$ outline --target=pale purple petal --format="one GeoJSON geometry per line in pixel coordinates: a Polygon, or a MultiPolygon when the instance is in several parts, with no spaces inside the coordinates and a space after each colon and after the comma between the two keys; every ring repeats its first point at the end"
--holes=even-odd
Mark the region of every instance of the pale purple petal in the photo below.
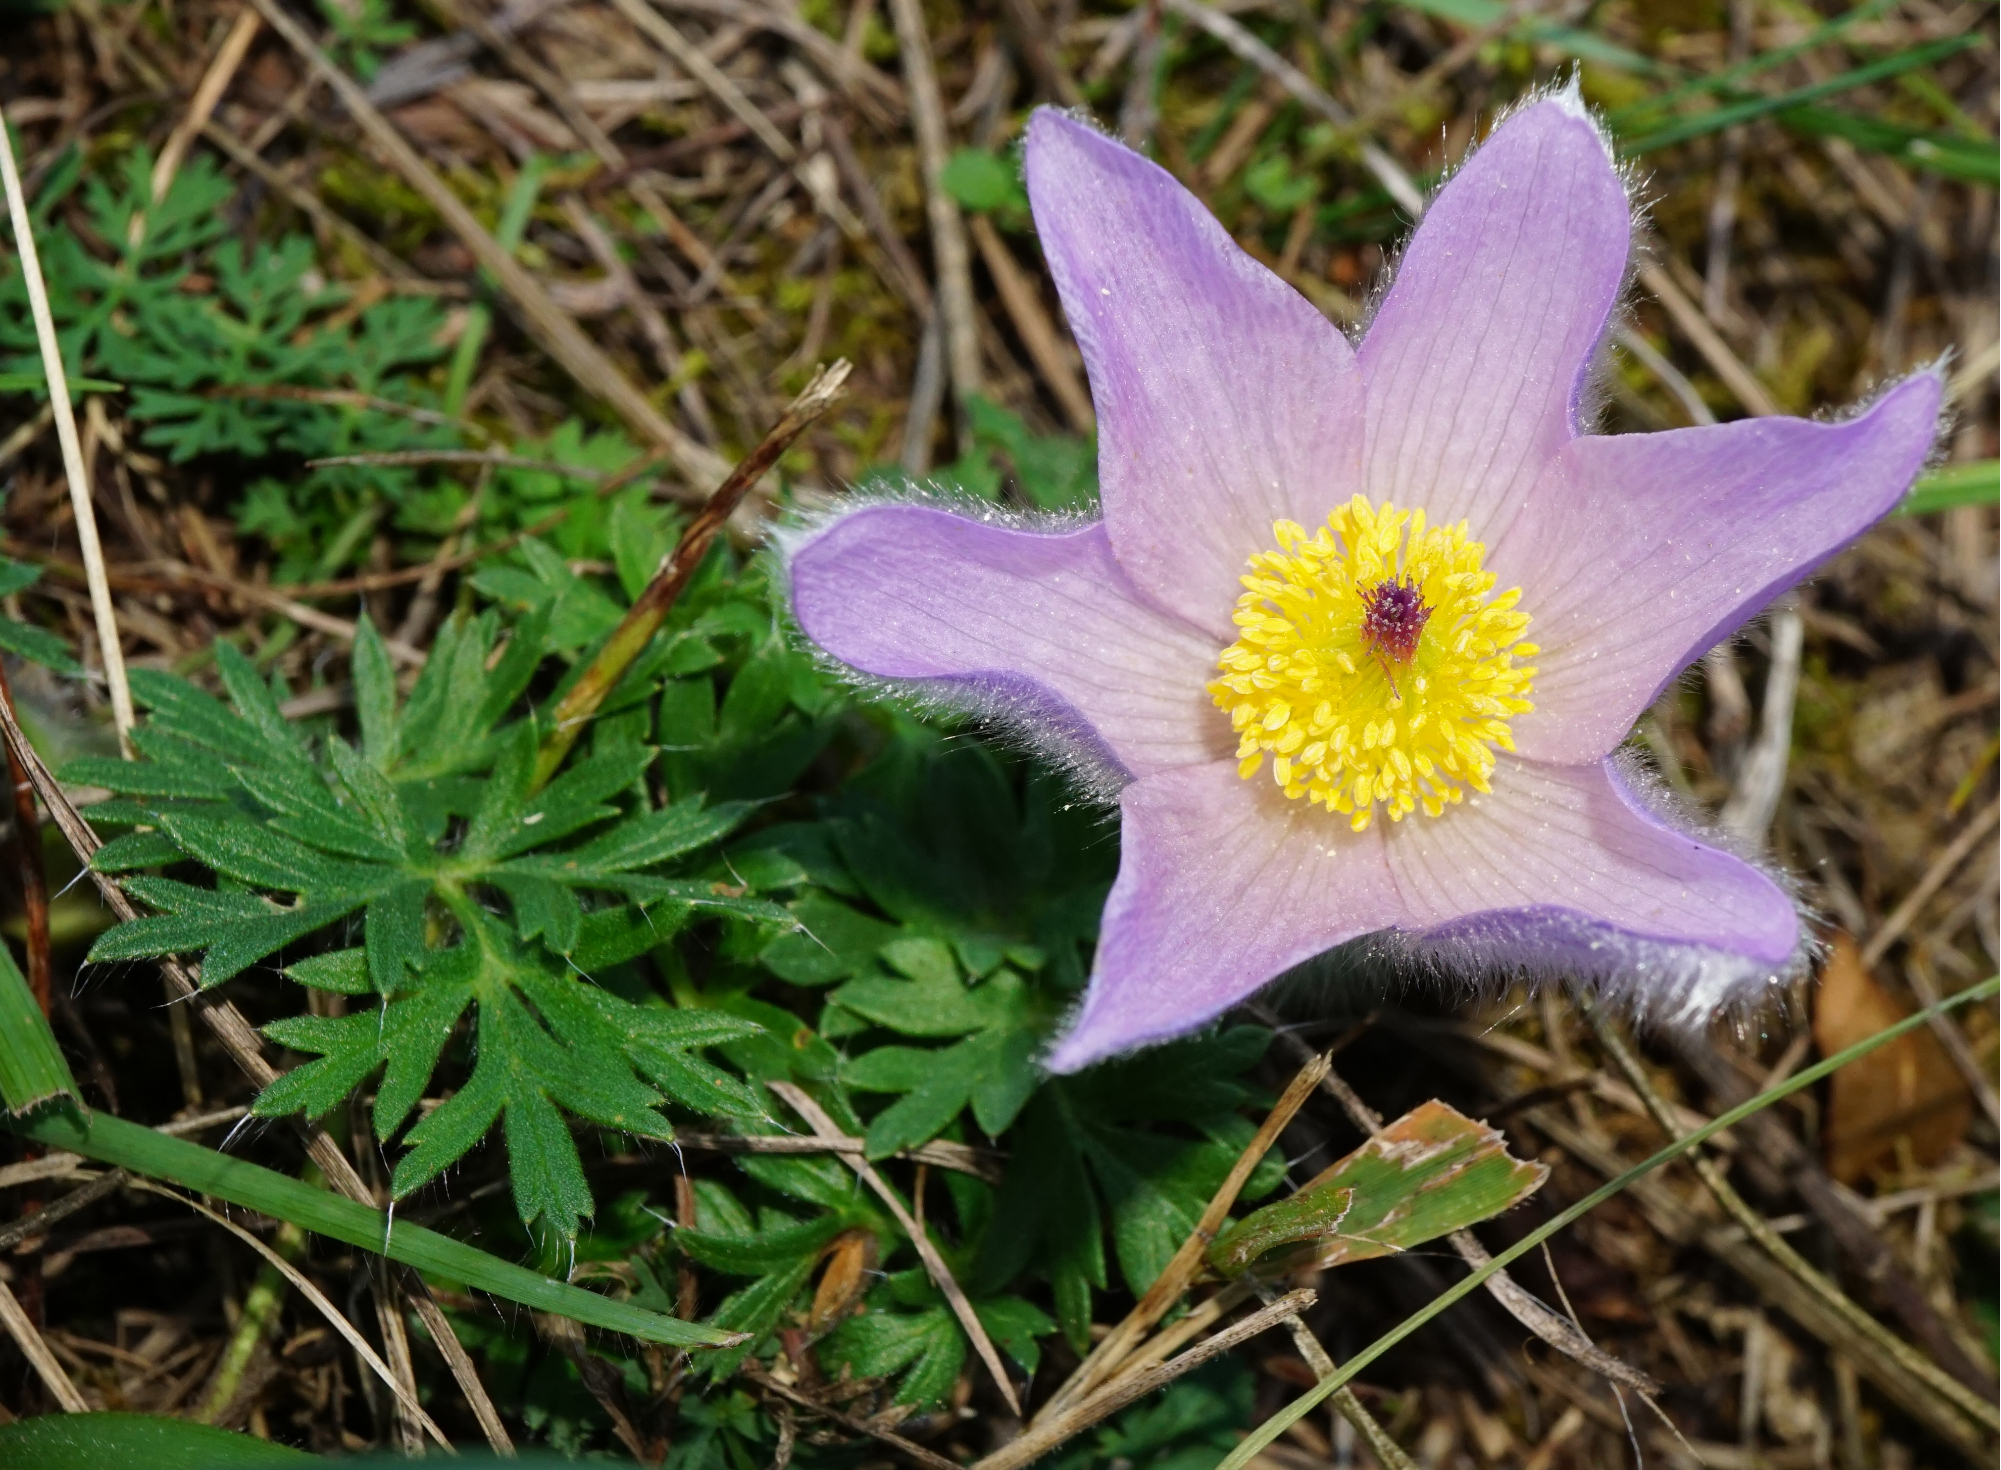
{"type": "Polygon", "coordinates": [[[1042,534],[992,526],[925,505],[868,507],[842,517],[794,549],[789,564],[794,613],[802,630],[833,657],[871,677],[933,684],[1001,713],[1025,717],[1134,777],[1213,760],[1230,749],[1230,731],[1203,688],[1215,670],[1215,641],[1164,615],[1139,597],[1111,555],[1102,525],[1062,534],[1042,534]]]}
{"type": "Polygon", "coordinates": [[[1563,95],[1529,107],[1506,121],[1441,190],[1402,256],[1394,282],[1358,353],[1369,396],[1365,488],[1373,499],[1424,509],[1435,524],[1468,519],[1475,540],[1495,537],[1520,507],[1545,462],[1573,435],[1588,363],[1620,291],[1629,251],[1630,217],[1625,191],[1597,131],[1573,97],[1563,95]]]}
{"type": "Polygon", "coordinates": [[[1461,970],[1525,964],[1539,978],[1619,978],[1654,1006],[1673,1015],[1703,1014],[1738,989],[1786,972],[1801,944],[1799,917],[1785,892],[1755,868],[1666,822],[1640,800],[1608,762],[1554,767],[1504,756],[1492,777],[1492,794],[1473,795],[1438,819],[1408,818],[1386,834],[1386,856],[1404,907],[1403,925],[1461,970]]]}
{"type": "Polygon", "coordinates": [[[1941,388],[1936,375],[1922,373],[1885,395],[1869,412],[1842,425],[1769,417],[1661,433],[1579,438],[1560,452],[1517,521],[1490,551],[1488,563],[1506,585],[1521,585],[1532,623],[1526,636],[1544,650],[1536,658],[1535,711],[1514,721],[1513,733],[1522,756],[1560,762],[1590,761],[1612,750],[1671,679],[1733,628],[1885,515],[1910,486],[1934,440],[1941,388]]]}
{"type": "Polygon", "coordinates": [[[1101,491],[1107,525],[1119,560],[1148,598],[1229,642],[1231,614],[1248,555],[1271,546],[1273,521],[1290,517],[1311,527],[1358,488],[1361,392],[1352,351],[1340,332],[1303,298],[1239,249],[1208,210],[1159,166],[1070,118],[1044,109],[1031,119],[1026,155],[1027,183],[1041,244],[1089,373],[1098,418],[1101,491]]]}
{"type": "Polygon", "coordinates": [[[1271,978],[1337,944],[1394,922],[1400,912],[1377,831],[1353,834],[1345,821],[1282,796],[1268,779],[1243,781],[1232,760],[1141,779],[1122,793],[1122,864],[1104,913],[1093,976],[1083,1009],[1046,1063],[1057,1072],[1070,1072],[1113,1053],[1193,1029],[1249,995],[1271,978]]]}
{"type": "Polygon", "coordinates": [[[1092,982],[1083,1007],[1047,1062],[1059,1073],[1202,1025],[1283,973],[1353,938],[1383,931],[1394,947],[1473,975],[1519,965],[1539,978],[1610,980],[1671,1019],[1694,1018],[1790,967],[1801,941],[1797,913],[1781,889],[1750,865],[1687,834],[1648,809],[1607,763],[1555,768],[1503,757],[1490,794],[1473,796],[1438,819],[1416,816],[1353,834],[1344,820],[1280,795],[1267,780],[1240,781],[1232,761],[1176,771],[1133,783],[1122,795],[1122,866],[1105,911],[1092,982]]]}

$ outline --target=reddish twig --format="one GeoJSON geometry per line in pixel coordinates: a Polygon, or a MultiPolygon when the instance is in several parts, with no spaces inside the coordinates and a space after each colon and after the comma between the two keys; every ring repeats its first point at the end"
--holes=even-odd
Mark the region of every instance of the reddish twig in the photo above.
{"type": "Polygon", "coordinates": [[[551,727],[539,750],[531,787],[539,789],[555,772],[594,713],[656,633],[716,537],[747,492],[842,391],[851,368],[844,359],[821,370],[754,449],[735,467],[692,521],[665,562],[553,713],[551,727]]]}

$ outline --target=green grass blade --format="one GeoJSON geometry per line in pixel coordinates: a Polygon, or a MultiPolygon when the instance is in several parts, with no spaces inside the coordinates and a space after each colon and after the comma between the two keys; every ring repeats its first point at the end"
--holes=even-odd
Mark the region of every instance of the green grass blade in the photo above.
{"type": "Polygon", "coordinates": [[[1681,119],[1642,136],[1621,141],[1621,152],[1630,156],[1667,147],[1910,71],[1932,65],[1979,42],[1977,35],[1948,38],[1888,56],[1824,80],[1772,96],[1743,98],[1705,113],[1681,119]]]}
{"type": "Polygon", "coordinates": [[[1824,23],[1798,42],[1754,55],[1718,73],[1694,78],[1664,93],[1613,110],[1605,120],[1615,131],[1625,126],[1660,115],[1678,103],[1700,95],[1730,91],[1746,79],[1783,64],[1838,37],[1851,26],[1890,10],[1897,0],[1872,0],[1824,23]]]}
{"type": "Polygon", "coordinates": [[[50,1028],[6,944],[0,940],[0,1097],[9,1112],[18,1115],[58,1097],[78,1100],[76,1084],[50,1028]]]}
{"type": "Polygon", "coordinates": [[[1241,1470],[1285,1430],[1389,1350],[1503,1270],[1642,1177],[1753,1114],[1818,1081],[1877,1048],[1915,1030],[1954,1009],[2001,994],[2001,975],[1942,1000],[1802,1071],[1782,1083],[1725,1112],[1589,1194],[1449,1288],[1253,1430],[1220,1464],[1217,1470],[1241,1470]]]}
{"type": "MultiPolygon", "coordinates": [[[[1509,38],[1553,46],[1564,54],[1641,75],[1671,77],[1680,73],[1658,61],[1612,42],[1590,31],[1546,20],[1527,19],[1509,31],[1509,38]]],[[[1409,8],[1472,30],[1480,30],[1501,24],[1509,18],[1509,7],[1498,0],[1403,0],[1409,8]]],[[[1875,0],[1880,6],[1888,0],[1875,0]]]]}
{"type": "Polygon", "coordinates": [[[0,1470],[98,1470],[119,1464],[153,1466],[155,1470],[268,1470],[323,1462],[301,1450],[190,1420],[130,1412],[97,1412],[72,1414],[47,1414],[15,1421],[0,1429],[0,1470]]]}
{"type": "Polygon", "coordinates": [[[678,1347],[714,1347],[736,1342],[735,1336],[611,1299],[547,1277],[415,1224],[392,1224],[385,1214],[294,1178],[102,1113],[65,1112],[8,1124],[14,1131],[54,1149],[66,1150],[251,1209],[509,1301],[643,1340],[678,1347]]]}
{"type": "MultiPolygon", "coordinates": [[[[466,323],[449,366],[442,408],[447,416],[457,418],[461,413],[491,322],[491,307],[483,301],[476,301],[469,307],[466,323]]],[[[503,249],[513,252],[521,242],[549,165],[541,154],[532,154],[522,166],[505,203],[495,237],[503,249]]],[[[481,281],[491,289],[492,282],[482,270],[481,281]]]]}
{"type": "Polygon", "coordinates": [[[2001,461],[1990,459],[1952,464],[1920,479],[1896,509],[1896,514],[1919,515],[1970,505],[1991,507],[2001,502],[2001,461]]]}
{"type": "Polygon", "coordinates": [[[1950,133],[1925,132],[1875,118],[1818,106],[1800,106],[1778,113],[1777,120],[1790,130],[1812,136],[1841,137],[1859,148],[1884,155],[1901,164],[1991,188],[2001,187],[2001,148],[1991,137],[1977,140],[1950,133]]]}

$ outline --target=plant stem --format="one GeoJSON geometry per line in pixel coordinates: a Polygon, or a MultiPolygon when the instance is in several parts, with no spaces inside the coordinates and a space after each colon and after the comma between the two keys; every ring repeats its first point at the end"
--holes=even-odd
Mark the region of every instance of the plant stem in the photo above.
{"type": "Polygon", "coordinates": [[[740,462],[699,511],[657,573],[554,710],[550,729],[542,742],[529,789],[538,791],[555,774],[586,724],[654,636],[718,534],[744,496],[806,428],[828,408],[843,389],[851,367],[842,360],[820,370],[751,453],[740,462]]]}
{"type": "MultiPolygon", "coordinates": [[[[290,1285],[278,1268],[267,1262],[260,1269],[245,1297],[242,1314],[216,1370],[209,1393],[193,1417],[199,1422],[213,1423],[220,1419],[237,1393],[253,1355],[277,1319],[290,1285]]],[[[295,1225],[284,1221],[274,1238],[273,1248],[288,1259],[295,1260],[304,1252],[305,1234],[295,1225]]]]}

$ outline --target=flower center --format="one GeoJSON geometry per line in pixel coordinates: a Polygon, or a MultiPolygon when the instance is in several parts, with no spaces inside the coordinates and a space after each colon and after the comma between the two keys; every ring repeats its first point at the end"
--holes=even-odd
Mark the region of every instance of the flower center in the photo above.
{"type": "Polygon", "coordinates": [[[1434,818],[1471,788],[1486,792],[1496,747],[1513,750],[1508,720],[1533,708],[1528,696],[1535,669],[1515,663],[1540,651],[1520,639],[1531,619],[1515,609],[1519,588],[1494,595],[1495,575],[1482,569],[1484,545],[1469,538],[1466,525],[1430,527],[1423,511],[1375,506],[1358,494],[1313,535],[1291,520],[1274,523],[1277,550],[1254,553],[1232,618],[1242,635],[1219,656],[1220,677],[1206,687],[1239,734],[1240,774],[1248,780],[1272,754],[1274,778],[1287,797],[1307,799],[1349,816],[1354,831],[1366,829],[1380,804],[1398,821],[1421,805],[1434,818]]]}

